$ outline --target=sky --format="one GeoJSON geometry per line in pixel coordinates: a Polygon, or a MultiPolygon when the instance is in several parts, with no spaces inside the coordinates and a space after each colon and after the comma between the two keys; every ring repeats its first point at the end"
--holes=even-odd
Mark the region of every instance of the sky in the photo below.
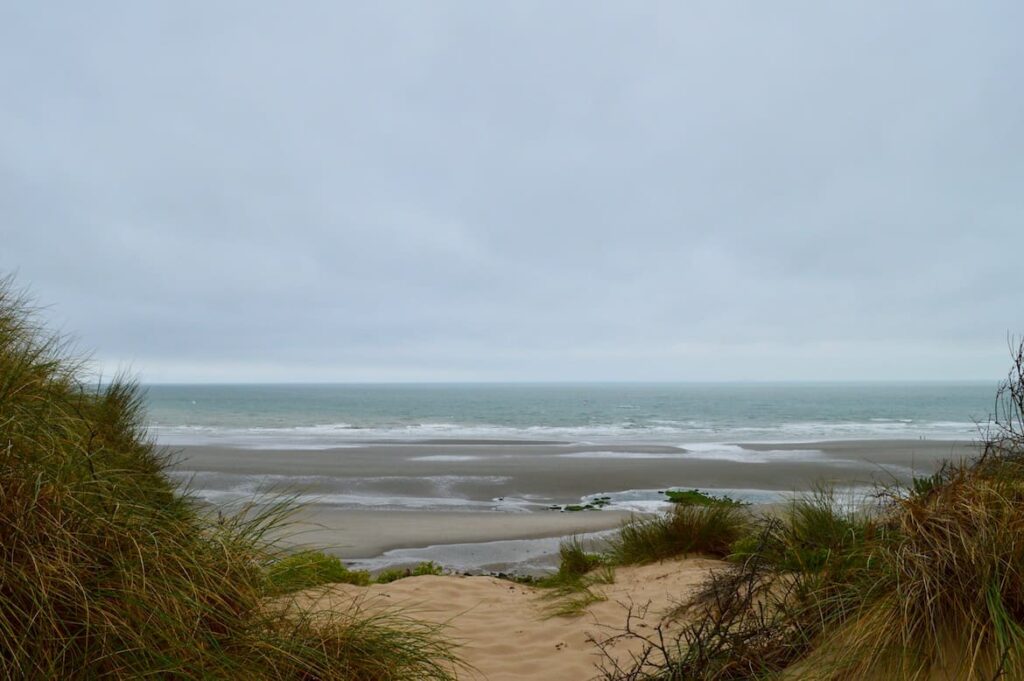
{"type": "Polygon", "coordinates": [[[145,382],[944,380],[998,380],[1008,367],[1007,335],[1024,333],[1024,40],[1024,3],[1014,2],[431,2],[134,2],[2,3],[0,9],[0,268],[30,290],[50,327],[71,334],[105,374],[126,370],[145,382]]]}

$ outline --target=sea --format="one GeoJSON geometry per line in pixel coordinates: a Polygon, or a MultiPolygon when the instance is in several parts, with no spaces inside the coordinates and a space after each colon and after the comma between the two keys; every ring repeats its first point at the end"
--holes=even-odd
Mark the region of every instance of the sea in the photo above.
{"type": "Polygon", "coordinates": [[[995,383],[946,383],[566,384],[460,384],[146,385],[150,433],[163,445],[219,445],[261,449],[324,449],[380,442],[439,440],[525,440],[599,444],[616,442],[668,444],[676,446],[691,444],[800,442],[859,439],[919,439],[970,440],[978,437],[994,408],[995,383]]]}

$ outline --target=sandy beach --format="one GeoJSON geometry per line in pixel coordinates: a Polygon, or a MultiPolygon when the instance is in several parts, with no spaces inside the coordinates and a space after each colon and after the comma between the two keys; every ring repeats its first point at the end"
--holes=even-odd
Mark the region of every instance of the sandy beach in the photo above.
{"type": "Polygon", "coordinates": [[[464,440],[356,443],[350,446],[317,450],[255,449],[220,446],[186,446],[175,451],[175,474],[203,499],[217,504],[277,493],[292,494],[303,507],[289,530],[289,542],[321,547],[372,569],[430,559],[462,569],[482,571],[549,564],[558,541],[540,544],[527,541],[606,531],[617,527],[630,513],[659,510],[658,491],[670,487],[697,487],[768,502],[823,482],[841,488],[863,488],[878,482],[908,481],[913,475],[927,475],[943,460],[973,455],[971,443],[933,440],[880,440],[722,445],[702,449],[640,443],[589,444],[525,441],[464,440]],[[607,494],[614,499],[604,510],[569,513],[549,508],[607,494]]]}
{"type": "MultiPolygon", "coordinates": [[[[451,512],[445,511],[426,512],[377,510],[339,509],[324,505],[309,505],[296,512],[289,536],[295,543],[323,549],[351,559],[371,558],[396,549],[424,549],[431,546],[454,547],[465,544],[538,539],[599,532],[618,527],[630,514],[626,512],[552,513],[451,512]]],[[[424,553],[423,560],[431,558],[424,553]]]]}
{"type": "Polygon", "coordinates": [[[863,440],[803,443],[737,444],[735,449],[709,455],[679,447],[644,444],[561,444],[526,442],[455,441],[442,443],[436,441],[363,445],[315,450],[253,449],[231,447],[187,446],[177,448],[176,469],[200,473],[241,474],[279,480],[309,478],[330,477],[344,490],[346,481],[371,491],[378,488],[394,494],[414,496],[430,491],[431,481],[444,477],[458,483],[460,494],[471,500],[537,495],[564,503],[613,487],[621,489],[679,485],[786,490],[803,488],[823,479],[855,483],[872,481],[882,470],[903,481],[916,472],[925,475],[941,460],[973,455],[975,448],[970,442],[919,440],[863,440]]]}

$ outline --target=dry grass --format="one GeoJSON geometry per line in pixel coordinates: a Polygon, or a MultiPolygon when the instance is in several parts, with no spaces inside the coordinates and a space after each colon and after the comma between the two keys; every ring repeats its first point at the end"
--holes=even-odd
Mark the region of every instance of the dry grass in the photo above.
{"type": "MultiPolygon", "coordinates": [[[[661,680],[817,679],[834,681],[867,679],[923,680],[1024,679],[1024,343],[1014,352],[1014,365],[997,398],[996,420],[977,461],[946,464],[939,473],[906,488],[880,489],[876,507],[850,514],[826,489],[796,501],[780,516],[763,517],[732,548],[733,567],[713,575],[701,594],[676,613],[675,634],[626,631],[626,635],[643,639],[646,648],[633,665],[622,668],[610,660],[604,678],[618,681],[661,680]]],[[[639,545],[662,545],[671,524],[670,520],[641,527],[639,545]]],[[[657,550],[645,548],[641,555],[659,555],[657,550]]]]}
{"type": "Polygon", "coordinates": [[[895,498],[887,517],[894,539],[877,556],[877,564],[870,570],[875,579],[871,592],[858,592],[861,603],[835,632],[828,632],[823,650],[844,651],[827,653],[836,669],[835,677],[849,678],[883,667],[891,670],[895,678],[927,678],[934,673],[957,679],[992,678],[1003,672],[1010,678],[1024,678],[1024,479],[1024,472],[1017,461],[1007,460],[995,466],[960,465],[950,470],[946,480],[926,494],[895,498]]]}

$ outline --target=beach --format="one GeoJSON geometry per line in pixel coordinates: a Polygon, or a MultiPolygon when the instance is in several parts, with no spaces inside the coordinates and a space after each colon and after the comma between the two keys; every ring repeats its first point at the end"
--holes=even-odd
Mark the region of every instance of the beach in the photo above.
{"type": "Polygon", "coordinates": [[[654,513],[669,508],[661,492],[669,488],[695,488],[763,505],[777,503],[792,495],[824,484],[843,494],[863,494],[877,486],[931,474],[942,461],[972,456],[976,450],[969,441],[923,440],[859,440],[800,443],[748,443],[677,446],[622,442],[594,444],[559,442],[430,439],[421,441],[356,443],[325,449],[262,449],[222,446],[182,446],[174,449],[173,475],[201,499],[218,506],[286,495],[302,506],[285,533],[290,543],[323,547],[358,566],[374,569],[429,560],[464,571],[539,570],[551,564],[560,538],[575,534],[595,536],[619,526],[632,513],[654,513]],[[609,502],[599,509],[571,512],[562,509],[604,497],[609,502]]]}

